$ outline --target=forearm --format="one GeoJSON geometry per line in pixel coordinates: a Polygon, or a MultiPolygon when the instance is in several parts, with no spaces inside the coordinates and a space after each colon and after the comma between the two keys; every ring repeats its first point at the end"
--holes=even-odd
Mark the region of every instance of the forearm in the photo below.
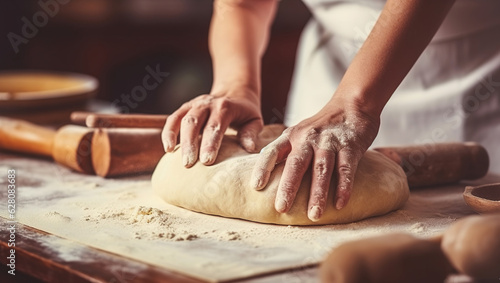
{"type": "Polygon", "coordinates": [[[216,0],[214,3],[214,13],[212,20],[210,29],[209,44],[212,60],[214,75],[214,80],[211,93],[216,93],[242,87],[250,89],[255,95],[260,95],[260,89],[261,59],[267,45],[269,35],[269,31],[275,12],[277,5],[277,1],[273,0],[216,0]]]}
{"type": "Polygon", "coordinates": [[[353,102],[364,111],[373,115],[380,115],[384,106],[428,44],[438,29],[455,0],[430,1],[426,0],[388,0],[381,14],[372,31],[348,68],[334,96],[344,99],[349,102],[353,102]]]}

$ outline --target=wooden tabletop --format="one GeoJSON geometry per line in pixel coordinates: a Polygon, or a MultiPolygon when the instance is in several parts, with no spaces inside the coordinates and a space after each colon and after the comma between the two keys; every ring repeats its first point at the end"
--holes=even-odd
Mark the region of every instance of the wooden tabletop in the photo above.
{"type": "MultiPolygon", "coordinates": [[[[203,282],[173,271],[92,247],[64,238],[15,222],[15,234],[16,276],[8,275],[7,269],[3,268],[0,277],[0,282],[33,282],[31,278],[21,280],[23,274],[48,282],[168,282],[203,282]],[[61,247],[65,247],[65,253],[60,253],[61,247]]],[[[318,269],[313,267],[277,273],[238,281],[242,283],[301,282],[319,282],[318,269]]],[[[8,237],[4,236],[0,238],[0,261],[4,267],[8,264],[7,257],[10,253],[11,247],[9,247],[8,237]]],[[[6,160],[24,160],[29,163],[33,162],[31,158],[0,153],[0,163],[6,160]]],[[[0,217],[0,227],[10,227],[9,219],[0,217]]],[[[487,182],[500,179],[496,175],[493,179],[486,178],[482,181],[487,182]]],[[[462,278],[459,282],[474,282],[462,278]]],[[[6,194],[2,194],[2,201],[6,201],[6,194]]],[[[0,184],[6,184],[4,180],[0,180],[0,184]]],[[[446,282],[457,282],[452,279],[446,282]]]]}
{"type": "MultiPolygon", "coordinates": [[[[16,276],[7,275],[7,270],[0,275],[0,281],[5,282],[22,282],[15,278],[23,278],[27,275],[48,282],[60,283],[77,282],[140,282],[189,283],[204,282],[177,273],[113,254],[56,236],[16,222],[16,276]],[[72,245],[75,253],[82,253],[86,260],[76,262],[68,258],[61,258],[56,251],[64,244],[72,245]]],[[[240,281],[241,283],[248,282],[262,283],[269,282],[293,282],[293,278],[299,282],[319,282],[317,275],[317,268],[306,268],[297,270],[240,281]]],[[[8,255],[10,248],[4,236],[0,241],[0,262],[4,265],[8,264],[7,259],[4,255],[8,255]]],[[[8,220],[0,216],[0,227],[8,227],[8,220]]]]}
{"type": "MultiPolygon", "coordinates": [[[[165,282],[194,283],[199,281],[167,270],[163,270],[147,264],[132,260],[61,238],[16,222],[16,270],[48,282],[165,282]],[[60,258],[56,252],[60,245],[66,243],[72,245],[75,252],[82,253],[86,260],[82,262],[76,262],[68,258],[60,258]]],[[[10,248],[3,237],[0,246],[0,253],[8,256],[10,248]]],[[[0,217],[0,224],[3,228],[8,226],[7,219],[0,217]]],[[[8,264],[6,256],[2,256],[0,261],[4,264],[8,264]]]]}
{"type": "MultiPolygon", "coordinates": [[[[193,283],[201,281],[173,271],[82,244],[26,225],[0,216],[0,227],[4,227],[4,235],[8,235],[7,228],[11,224],[15,225],[15,276],[8,274],[9,268],[2,268],[2,274],[0,274],[0,282],[32,282],[37,279],[47,282],[151,282],[166,282],[193,283]],[[66,256],[61,256],[61,247],[64,247],[66,256]]],[[[238,281],[243,283],[294,282],[298,279],[302,282],[319,282],[317,275],[317,268],[302,268],[302,269],[279,273],[238,281]]],[[[7,257],[13,247],[9,247],[8,237],[0,237],[0,261],[4,267],[9,263],[7,257]]],[[[30,157],[13,155],[0,152],[0,163],[16,160],[22,160],[28,163],[35,163],[30,157]]],[[[2,193],[2,201],[7,201],[5,197],[2,193]]],[[[0,180],[0,183],[4,184],[6,180],[0,180]]]]}

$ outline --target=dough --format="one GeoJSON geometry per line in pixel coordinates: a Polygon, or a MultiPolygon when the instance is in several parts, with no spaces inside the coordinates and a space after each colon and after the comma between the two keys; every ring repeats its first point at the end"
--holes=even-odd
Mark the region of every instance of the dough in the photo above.
{"type": "MultiPolygon", "coordinates": [[[[262,191],[257,191],[249,187],[253,166],[258,155],[248,153],[240,147],[235,134],[226,134],[222,143],[221,149],[214,165],[206,166],[199,162],[189,169],[185,168],[182,164],[181,154],[180,150],[165,155],[160,161],[152,177],[153,190],[168,203],[194,211],[227,217],[244,219],[258,222],[288,225],[310,225],[348,223],[370,217],[384,214],[402,207],[409,197],[409,190],[404,172],[398,165],[378,152],[368,151],[359,163],[354,182],[354,186],[349,203],[340,211],[335,209],[333,205],[334,189],[333,183],[330,189],[326,210],[319,222],[313,222],[307,218],[307,208],[311,178],[311,171],[307,172],[301,183],[299,191],[292,207],[288,213],[281,214],[274,210],[274,201],[279,182],[284,166],[284,162],[277,165],[270,178],[268,185],[262,191]]],[[[282,125],[265,126],[257,146],[261,148],[279,136],[284,129],[282,125]]]]}

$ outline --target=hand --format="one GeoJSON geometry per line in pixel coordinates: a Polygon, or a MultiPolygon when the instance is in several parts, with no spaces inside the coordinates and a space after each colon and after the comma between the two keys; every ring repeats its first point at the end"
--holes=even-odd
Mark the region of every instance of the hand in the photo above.
{"type": "Polygon", "coordinates": [[[291,208],[303,177],[308,168],[312,165],[312,179],[308,209],[308,218],[314,221],[318,221],[325,210],[332,174],[335,168],[336,183],[335,207],[340,210],[346,205],[349,199],[358,162],[375,138],[379,127],[379,117],[367,114],[351,103],[346,103],[339,99],[334,99],[317,114],[284,131],[282,135],[262,150],[252,173],[251,186],[258,190],[263,188],[267,185],[270,175],[276,164],[286,159],[284,170],[279,185],[275,201],[275,209],[281,213],[285,213],[291,208]]]}
{"type": "Polygon", "coordinates": [[[202,95],[184,104],[177,110],[173,114],[168,117],[162,133],[162,141],[166,152],[172,152],[177,142],[177,137],[180,132],[180,144],[182,149],[183,163],[184,167],[190,167],[195,164],[199,156],[202,163],[206,165],[213,164],[217,156],[225,131],[230,125],[238,129],[238,136],[241,144],[244,149],[250,152],[255,152],[255,141],[263,126],[263,122],[260,107],[259,96],[249,91],[240,89],[237,91],[230,91],[216,94],[202,95]],[[201,148],[200,145],[200,133],[201,135],[201,148]]]}

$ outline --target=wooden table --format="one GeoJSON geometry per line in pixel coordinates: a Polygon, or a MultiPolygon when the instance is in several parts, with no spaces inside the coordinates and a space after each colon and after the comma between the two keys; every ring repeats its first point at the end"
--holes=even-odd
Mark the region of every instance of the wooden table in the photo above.
{"type": "MultiPolygon", "coordinates": [[[[32,282],[37,279],[48,282],[164,282],[168,283],[173,282],[185,283],[204,282],[175,272],[157,267],[149,264],[121,256],[60,237],[18,222],[14,222],[16,228],[15,235],[15,253],[16,257],[15,276],[7,274],[8,268],[2,268],[0,276],[0,282],[32,282]],[[79,253],[79,258],[84,257],[86,261],[75,261],[70,258],[61,258],[57,252],[61,245],[73,247],[75,253],[79,253]]],[[[317,275],[317,268],[305,268],[298,270],[239,281],[248,283],[253,282],[319,282],[317,275]]],[[[4,267],[9,263],[7,257],[11,248],[8,244],[8,234],[7,227],[13,223],[4,217],[0,217],[0,227],[4,227],[2,231],[6,231],[0,239],[0,261],[4,267]]],[[[2,160],[24,160],[29,163],[33,162],[29,157],[17,156],[0,152],[0,165],[7,165],[2,160]]],[[[0,185],[5,183],[5,172],[1,172],[0,185]]],[[[2,201],[6,201],[2,196],[2,201]]]]}
{"type": "MultiPolygon", "coordinates": [[[[8,219],[0,217],[0,224],[5,232],[0,239],[0,261],[3,267],[0,277],[0,282],[34,282],[32,277],[49,282],[182,282],[202,282],[182,274],[98,249],[51,234],[16,222],[16,236],[16,276],[8,275],[6,266],[10,249],[8,245],[7,228],[10,224],[8,219]],[[78,261],[69,257],[61,257],[57,250],[61,245],[71,247],[70,255],[74,248],[75,253],[79,253],[79,259],[83,254],[84,261],[78,261]]],[[[317,266],[284,272],[238,281],[248,283],[287,282],[319,282],[317,266]]],[[[0,165],[5,165],[2,160],[22,160],[29,163],[34,161],[28,157],[16,156],[10,154],[0,153],[0,165]]],[[[457,281],[456,277],[451,276],[446,282],[473,282],[471,279],[461,278],[457,281]]],[[[0,184],[5,184],[5,172],[0,172],[0,184]]],[[[491,178],[486,178],[481,182],[489,182],[491,178]]],[[[2,201],[5,201],[5,194],[2,194],[2,201]]],[[[498,180],[498,176],[492,178],[498,180]]],[[[81,178],[86,178],[83,174],[81,178]]]]}
{"type": "MultiPolygon", "coordinates": [[[[6,269],[0,276],[0,282],[21,282],[17,280],[9,281],[28,275],[46,282],[124,282],[153,282],[176,283],[191,283],[204,282],[177,273],[116,255],[55,236],[17,222],[16,227],[16,276],[8,275],[6,269]],[[58,238],[60,243],[67,242],[74,246],[76,250],[85,250],[86,262],[74,262],[59,258],[54,251],[59,247],[55,245],[48,246],[49,239],[58,238]],[[110,268],[114,266],[120,266],[119,269],[110,268]],[[138,273],[132,271],[135,270],[142,270],[138,273]]],[[[284,282],[319,282],[317,275],[317,268],[307,268],[274,275],[241,281],[246,283],[284,282]]],[[[8,263],[4,255],[8,255],[9,251],[8,243],[3,236],[0,242],[0,252],[1,256],[0,262],[4,265],[8,263]]],[[[0,227],[7,227],[7,219],[0,217],[0,227]]]]}

